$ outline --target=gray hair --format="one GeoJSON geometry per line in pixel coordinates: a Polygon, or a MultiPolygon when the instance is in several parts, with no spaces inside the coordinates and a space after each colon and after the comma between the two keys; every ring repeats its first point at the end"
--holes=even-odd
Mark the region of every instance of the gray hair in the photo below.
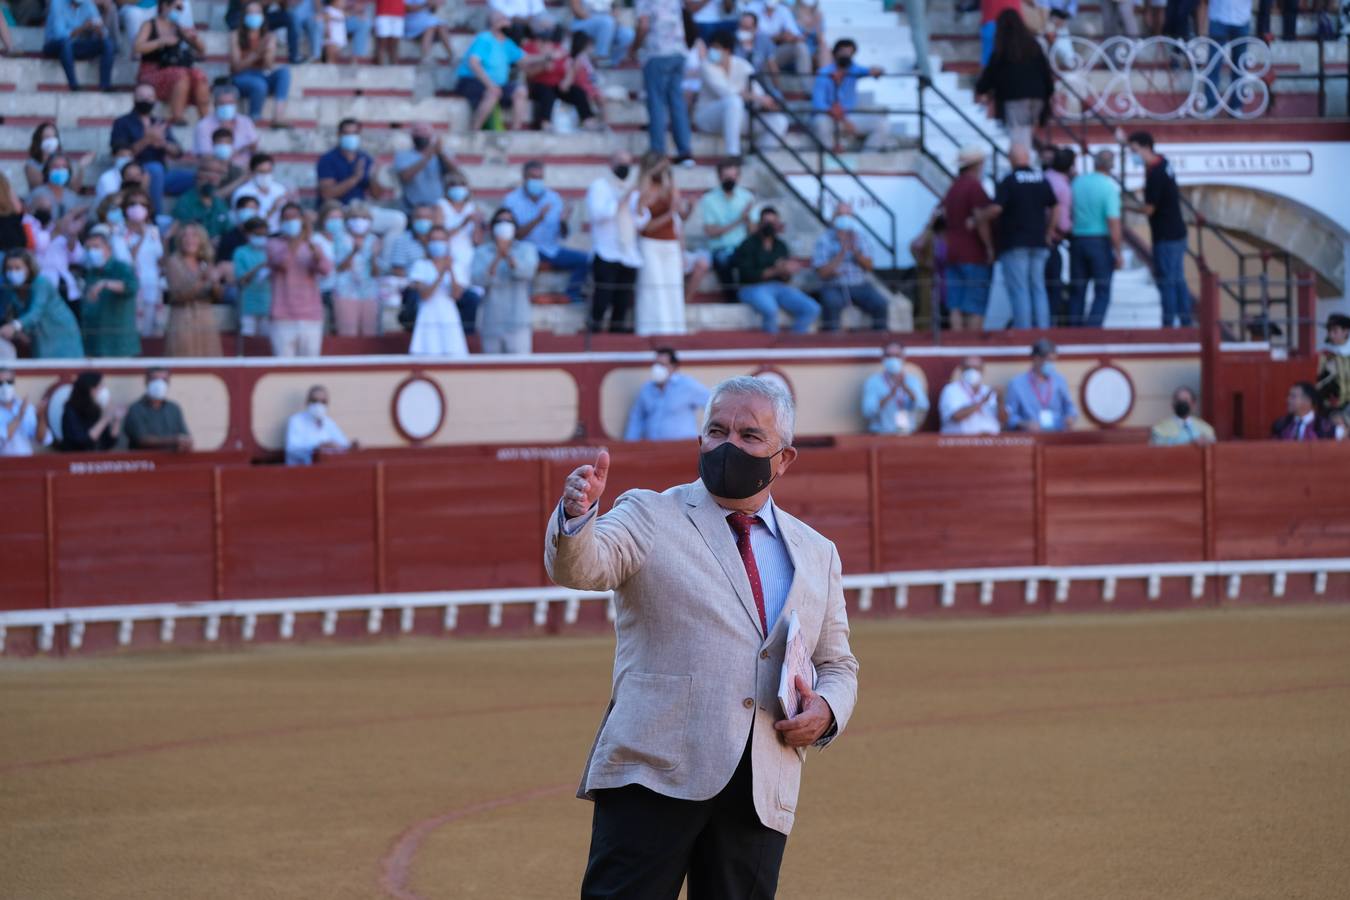
{"type": "Polygon", "coordinates": [[[714,387],[705,408],[704,424],[710,419],[713,407],[720,398],[729,395],[755,396],[769,401],[774,408],[776,425],[783,447],[791,446],[793,440],[795,424],[795,410],[792,398],[784,388],[774,381],[754,376],[735,376],[721,382],[714,387]]]}

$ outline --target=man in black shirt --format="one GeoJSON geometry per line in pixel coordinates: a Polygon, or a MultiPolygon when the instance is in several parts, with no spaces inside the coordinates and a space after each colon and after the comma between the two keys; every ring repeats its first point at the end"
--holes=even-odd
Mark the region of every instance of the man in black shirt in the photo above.
{"type": "Polygon", "coordinates": [[[1140,131],[1129,135],[1128,143],[1131,154],[1145,166],[1144,203],[1142,209],[1149,218],[1155,277],[1161,298],[1163,328],[1174,325],[1189,326],[1192,322],[1193,299],[1185,282],[1185,266],[1187,227],[1182,214],[1180,194],[1175,175],[1165,157],[1155,152],[1153,137],[1149,132],[1140,131]]]}
{"type": "Polygon", "coordinates": [[[1055,223],[1058,218],[1057,198],[1042,173],[1030,168],[1030,151],[1025,145],[1014,144],[1008,152],[1013,171],[998,184],[993,203],[974,214],[984,221],[998,220],[997,229],[998,262],[1013,310],[1013,328],[1048,328],[1050,324],[1049,303],[1045,283],[1045,270],[1055,223]]]}

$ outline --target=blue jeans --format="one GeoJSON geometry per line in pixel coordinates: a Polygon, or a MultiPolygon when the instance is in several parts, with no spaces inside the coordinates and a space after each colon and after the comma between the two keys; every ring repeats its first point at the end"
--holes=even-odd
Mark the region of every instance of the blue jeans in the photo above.
{"type": "Polygon", "coordinates": [[[583,301],[582,291],[587,277],[591,270],[591,260],[590,255],[571,248],[559,247],[551,256],[540,251],[539,258],[548,263],[552,269],[569,272],[569,279],[566,292],[572,303],[579,303],[583,301]]]}
{"type": "Polygon", "coordinates": [[[156,215],[168,213],[164,203],[165,195],[177,196],[192,188],[197,175],[194,169],[178,169],[166,170],[164,164],[156,161],[141,164],[149,182],[149,193],[156,215]]]}
{"type": "Polygon", "coordinates": [[[1049,252],[1047,248],[1010,248],[999,255],[998,264],[1003,270],[1003,276],[1012,310],[1013,328],[1048,328],[1050,323],[1048,298],[1044,277],[1046,262],[1049,252]]]}
{"type": "Polygon", "coordinates": [[[739,18],[729,18],[710,22],[699,22],[695,24],[698,35],[706,44],[711,42],[713,36],[721,31],[733,35],[739,26],[739,18]]]}
{"type": "Polygon", "coordinates": [[[831,332],[839,330],[841,312],[851,302],[871,317],[873,330],[885,330],[887,323],[888,305],[885,297],[868,281],[857,284],[848,285],[837,283],[826,284],[822,289],[820,301],[822,307],[821,318],[821,331],[831,332]]]}
{"type": "Polygon", "coordinates": [[[1111,282],[1114,270],[1114,257],[1109,236],[1073,236],[1070,243],[1070,296],[1068,313],[1069,325],[1076,326],[1102,327],[1110,301],[1111,282]],[[1090,313],[1084,318],[1087,288],[1090,282],[1093,288],[1093,301],[1090,313]]]}
{"type": "Polygon", "coordinates": [[[779,331],[778,319],[780,307],[793,318],[792,330],[796,333],[806,333],[820,314],[820,305],[810,297],[790,285],[779,282],[763,282],[758,284],[741,287],[738,295],[741,302],[750,306],[762,316],[764,332],[772,334],[779,331]]]}
{"type": "MultiPolygon", "coordinates": [[[[1221,62],[1221,55],[1217,52],[1211,57],[1203,74],[1206,109],[1212,109],[1218,102],[1219,88],[1224,76],[1224,69],[1228,70],[1230,83],[1235,79],[1234,73],[1240,65],[1245,49],[1245,45],[1239,44],[1231,48],[1232,68],[1221,62]]],[[[1208,27],[1208,36],[1221,45],[1226,45],[1249,34],[1249,25],[1234,26],[1210,20],[1208,27]]]]}
{"type": "Polygon", "coordinates": [[[666,151],[666,133],[668,122],[673,133],[677,154],[682,157],[691,156],[691,135],[689,113],[682,94],[681,85],[685,60],[684,56],[672,55],[651,58],[643,66],[643,73],[649,124],[649,137],[652,151],[665,155],[666,151]]]}
{"type": "Polygon", "coordinates": [[[347,28],[350,51],[355,58],[366,58],[370,56],[370,43],[373,25],[372,19],[367,16],[348,16],[345,23],[347,28]]]}
{"type": "Polygon", "coordinates": [[[947,306],[951,310],[969,314],[983,316],[987,309],[991,276],[991,266],[984,264],[953,264],[948,267],[946,275],[947,295],[947,306]]]}
{"type": "Polygon", "coordinates": [[[1155,275],[1161,299],[1162,317],[1162,327],[1170,327],[1176,324],[1187,326],[1192,325],[1192,298],[1185,281],[1186,239],[1156,242],[1153,247],[1155,275]]]}
{"type": "Polygon", "coordinates": [[[282,102],[288,98],[291,76],[288,66],[277,66],[271,73],[265,73],[259,70],[246,70],[233,75],[231,80],[248,104],[248,115],[255,120],[261,116],[266,99],[270,95],[282,102]]]}
{"type": "Polygon", "coordinates": [[[322,50],[322,37],[323,21],[321,15],[316,15],[314,0],[303,0],[290,9],[291,21],[294,27],[288,27],[287,43],[289,59],[292,64],[300,61],[299,42],[301,33],[306,33],[310,46],[310,56],[317,60],[322,50]]]}
{"type": "Polygon", "coordinates": [[[593,13],[585,20],[573,20],[571,27],[572,32],[584,32],[594,41],[594,55],[597,61],[610,66],[616,66],[621,62],[636,37],[632,28],[618,24],[612,15],[593,13]]]}
{"type": "Polygon", "coordinates": [[[114,41],[104,33],[99,35],[50,41],[43,44],[43,57],[59,59],[71,90],[78,90],[79,86],[74,64],[75,60],[99,58],[99,90],[106,91],[110,90],[112,68],[116,52],[114,41]]]}
{"type": "Polygon", "coordinates": [[[463,329],[466,336],[476,333],[476,316],[483,299],[477,291],[471,288],[466,288],[456,303],[457,309],[460,315],[463,329]]]}

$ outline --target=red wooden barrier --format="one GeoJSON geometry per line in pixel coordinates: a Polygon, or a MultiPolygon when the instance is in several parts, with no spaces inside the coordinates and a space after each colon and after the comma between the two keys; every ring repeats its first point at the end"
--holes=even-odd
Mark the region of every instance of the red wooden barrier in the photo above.
{"type": "Polygon", "coordinates": [[[1214,449],[1214,471],[1216,551],[1218,558],[1228,560],[1296,557],[1350,557],[1350,451],[1343,443],[1267,443],[1219,444],[1214,449]]]}

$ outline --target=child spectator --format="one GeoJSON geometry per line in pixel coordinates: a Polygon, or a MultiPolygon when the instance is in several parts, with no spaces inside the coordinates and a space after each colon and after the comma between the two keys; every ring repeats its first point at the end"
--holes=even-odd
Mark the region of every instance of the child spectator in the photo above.
{"type": "Polygon", "coordinates": [[[244,336],[267,336],[272,298],[271,291],[270,271],[267,265],[267,223],[261,218],[255,216],[243,224],[243,231],[247,236],[246,241],[233,251],[232,264],[234,278],[239,288],[239,335],[244,336]]]}

